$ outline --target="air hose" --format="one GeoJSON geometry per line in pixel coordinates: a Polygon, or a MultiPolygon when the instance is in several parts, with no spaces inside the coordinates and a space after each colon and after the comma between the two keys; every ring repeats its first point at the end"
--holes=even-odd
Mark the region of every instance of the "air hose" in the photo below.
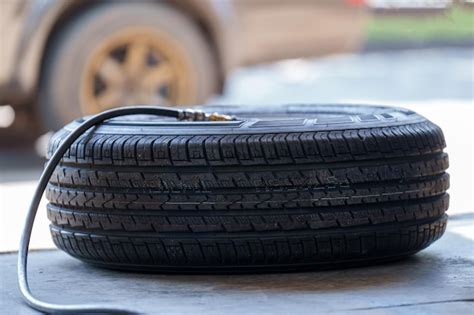
{"type": "Polygon", "coordinates": [[[133,107],[125,107],[108,110],[86,119],[67,136],[50,158],[45,167],[41,175],[28,210],[25,223],[23,230],[19,247],[17,271],[20,291],[25,302],[31,307],[39,311],[47,313],[102,313],[125,314],[138,314],[138,311],[118,306],[111,306],[100,304],[83,305],[79,304],[72,304],[66,305],[50,303],[42,301],[33,296],[28,283],[27,268],[28,250],[35,218],[37,213],[42,196],[55,169],[70,146],[84,133],[92,127],[100,124],[106,120],[120,116],[135,115],[152,115],[170,117],[180,120],[195,121],[223,121],[236,119],[231,116],[216,114],[218,113],[208,114],[201,111],[176,109],[151,106],[135,106],[133,107]]]}

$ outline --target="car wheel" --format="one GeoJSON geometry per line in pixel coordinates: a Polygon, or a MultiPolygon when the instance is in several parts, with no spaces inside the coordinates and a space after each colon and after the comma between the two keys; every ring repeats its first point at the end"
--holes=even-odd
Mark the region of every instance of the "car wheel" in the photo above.
{"type": "Polygon", "coordinates": [[[107,2],[84,12],[65,25],[53,39],[49,46],[43,66],[39,99],[42,117],[47,129],[57,129],[76,118],[85,115],[124,105],[151,104],[166,106],[180,105],[203,102],[216,91],[217,81],[216,65],[209,45],[203,35],[187,16],[165,4],[146,3],[107,2]]]}

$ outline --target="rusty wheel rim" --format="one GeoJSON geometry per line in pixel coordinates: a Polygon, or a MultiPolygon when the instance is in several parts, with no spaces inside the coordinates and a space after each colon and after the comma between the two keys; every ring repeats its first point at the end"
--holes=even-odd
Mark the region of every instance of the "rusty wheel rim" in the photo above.
{"type": "Polygon", "coordinates": [[[154,29],[135,28],[118,32],[99,44],[92,52],[89,57],[82,75],[80,93],[82,114],[91,114],[115,107],[148,104],[167,106],[190,103],[194,97],[191,77],[192,73],[190,63],[179,44],[172,39],[154,29]]]}

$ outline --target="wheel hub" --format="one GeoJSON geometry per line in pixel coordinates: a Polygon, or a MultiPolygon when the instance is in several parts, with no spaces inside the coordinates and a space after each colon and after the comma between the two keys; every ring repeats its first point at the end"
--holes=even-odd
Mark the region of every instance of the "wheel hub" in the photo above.
{"type": "Polygon", "coordinates": [[[183,55],[178,47],[169,40],[162,37],[156,31],[148,29],[136,29],[120,33],[101,44],[99,48],[93,51],[91,55],[83,76],[81,91],[81,106],[84,114],[91,114],[111,108],[127,105],[148,104],[169,106],[188,102],[190,98],[188,72],[186,68],[183,55]]]}

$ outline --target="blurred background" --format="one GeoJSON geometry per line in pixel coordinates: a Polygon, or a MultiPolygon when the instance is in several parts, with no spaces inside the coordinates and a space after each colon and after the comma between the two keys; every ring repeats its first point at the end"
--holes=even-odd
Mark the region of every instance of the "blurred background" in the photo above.
{"type": "MultiPolygon", "coordinates": [[[[176,0],[151,1],[1,0],[0,8],[0,251],[16,250],[24,216],[44,162],[45,147],[52,132],[75,118],[118,106],[138,104],[156,104],[170,106],[208,103],[219,104],[335,103],[360,103],[402,106],[417,111],[442,127],[445,133],[450,157],[451,191],[451,215],[473,213],[474,73],[474,1],[422,0],[176,0]]],[[[31,248],[52,248],[45,212],[40,209],[31,248]]]]}

